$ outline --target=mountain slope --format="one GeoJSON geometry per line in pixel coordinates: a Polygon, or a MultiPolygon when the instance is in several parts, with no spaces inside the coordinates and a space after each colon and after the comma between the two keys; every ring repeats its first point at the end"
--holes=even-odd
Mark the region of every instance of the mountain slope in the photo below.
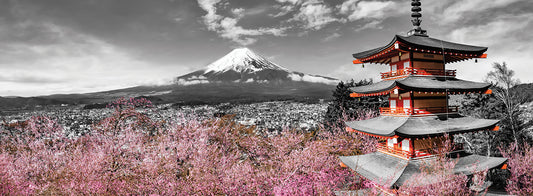
{"type": "Polygon", "coordinates": [[[181,85],[203,84],[210,83],[281,83],[293,81],[320,83],[335,85],[340,81],[327,77],[315,75],[311,75],[298,72],[292,72],[286,68],[276,64],[247,48],[237,48],[226,55],[210,64],[205,68],[176,78],[175,83],[181,85]]]}

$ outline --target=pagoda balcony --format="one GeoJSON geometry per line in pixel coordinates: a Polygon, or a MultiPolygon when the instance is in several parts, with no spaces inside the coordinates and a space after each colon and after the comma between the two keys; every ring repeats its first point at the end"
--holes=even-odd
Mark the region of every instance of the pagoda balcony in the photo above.
{"type": "Polygon", "coordinates": [[[414,151],[410,151],[402,150],[402,148],[398,146],[388,146],[386,142],[381,142],[383,143],[378,143],[377,147],[377,151],[394,156],[406,159],[418,159],[434,157],[434,156],[445,153],[451,153],[460,151],[464,150],[463,144],[462,143],[458,143],[452,144],[451,149],[450,147],[449,152],[443,149],[443,147],[439,146],[431,148],[419,149],[415,149],[414,151]]]}
{"type": "Polygon", "coordinates": [[[431,76],[442,76],[455,77],[456,75],[456,70],[452,70],[434,69],[430,69],[410,68],[405,68],[407,69],[402,69],[394,71],[387,72],[381,73],[381,78],[384,79],[394,79],[398,78],[402,76],[414,75],[431,76]]]}
{"type": "Polygon", "coordinates": [[[399,116],[420,115],[430,115],[434,114],[451,113],[457,113],[458,111],[458,106],[450,106],[448,107],[436,107],[412,108],[406,108],[398,107],[394,108],[380,107],[380,115],[399,116]]]}

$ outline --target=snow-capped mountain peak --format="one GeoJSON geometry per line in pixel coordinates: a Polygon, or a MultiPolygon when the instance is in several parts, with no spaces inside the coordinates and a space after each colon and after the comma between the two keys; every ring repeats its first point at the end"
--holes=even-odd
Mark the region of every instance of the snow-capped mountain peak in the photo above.
{"type": "Polygon", "coordinates": [[[180,76],[175,79],[175,83],[181,85],[205,84],[214,83],[218,84],[223,83],[251,83],[264,84],[268,83],[277,84],[295,82],[301,82],[320,83],[334,85],[340,82],[336,79],[317,75],[312,75],[291,71],[284,67],[278,65],[272,62],[260,55],[247,48],[236,48],[221,58],[210,64],[206,68],[184,75],[180,76]]]}
{"type": "Polygon", "coordinates": [[[237,48],[232,51],[221,58],[212,63],[208,65],[204,72],[204,73],[208,73],[212,72],[216,73],[220,72],[224,72],[232,70],[238,72],[246,72],[251,73],[267,69],[289,71],[288,69],[273,63],[260,55],[247,48],[237,48]]]}

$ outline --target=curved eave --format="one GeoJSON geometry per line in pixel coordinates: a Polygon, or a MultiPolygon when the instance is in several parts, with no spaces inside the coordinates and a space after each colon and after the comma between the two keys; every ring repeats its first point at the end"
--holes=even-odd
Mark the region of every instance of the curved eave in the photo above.
{"type": "Polygon", "coordinates": [[[416,76],[411,76],[397,82],[398,87],[406,90],[413,91],[422,91],[443,92],[447,91],[456,92],[478,92],[487,90],[492,84],[486,83],[482,83],[463,80],[452,77],[416,76]]]}
{"type": "Polygon", "coordinates": [[[384,137],[392,137],[396,135],[396,129],[404,124],[408,119],[408,117],[402,117],[382,116],[377,117],[365,120],[355,121],[349,121],[345,123],[347,127],[351,128],[355,131],[364,133],[366,134],[379,136],[384,137]]]}
{"type": "MultiPolygon", "coordinates": [[[[407,36],[395,35],[395,39],[410,46],[423,49],[440,51],[444,50],[446,52],[450,53],[465,54],[482,54],[487,51],[487,47],[476,46],[456,43],[452,42],[445,41],[429,37],[423,36],[417,36],[415,35],[411,36],[407,36]]],[[[449,54],[454,55],[456,54],[449,54]]]]}
{"type": "MultiPolygon", "coordinates": [[[[477,155],[464,152],[460,152],[458,153],[454,153],[449,157],[451,161],[456,163],[452,171],[456,174],[472,175],[472,174],[481,172],[488,169],[498,168],[504,164],[508,159],[501,157],[490,157],[477,155]]],[[[426,160],[423,159],[419,160],[411,160],[407,166],[403,169],[401,169],[402,174],[396,181],[394,185],[401,186],[406,183],[409,179],[415,175],[420,173],[423,167],[429,163],[426,160]]],[[[417,179],[417,181],[413,181],[411,182],[413,186],[423,186],[435,183],[439,183],[430,175],[423,179],[417,179]]]]}
{"type": "Polygon", "coordinates": [[[466,117],[455,114],[451,115],[438,115],[419,117],[405,116],[407,117],[393,116],[381,116],[366,120],[346,122],[346,126],[356,131],[372,135],[384,137],[390,137],[399,136],[409,138],[420,138],[438,136],[445,134],[454,134],[494,129],[499,121],[498,120],[484,119],[479,119],[471,117],[466,117]]]}
{"type": "Polygon", "coordinates": [[[392,47],[397,40],[397,36],[395,36],[391,42],[384,46],[369,50],[353,54],[351,55],[355,58],[358,59],[362,59],[367,58],[371,56],[379,53],[383,51],[388,48],[392,47]]]}
{"type": "Polygon", "coordinates": [[[483,171],[487,169],[500,168],[503,164],[507,162],[508,158],[498,157],[492,157],[482,156],[474,154],[458,154],[453,158],[457,160],[454,170],[455,173],[461,173],[467,175],[469,175],[483,171]]]}
{"type": "Polygon", "coordinates": [[[483,58],[487,57],[483,53],[487,51],[487,47],[474,46],[450,42],[437,39],[425,36],[418,36],[414,35],[410,36],[405,36],[395,35],[391,42],[384,46],[369,50],[353,54],[352,56],[357,59],[354,63],[369,63],[386,64],[390,63],[390,57],[397,56],[399,52],[406,51],[411,51],[435,54],[444,54],[445,58],[445,63],[452,63],[466,60],[474,58],[483,58]]]}
{"type": "Polygon", "coordinates": [[[383,187],[390,188],[394,185],[404,172],[404,170],[409,163],[409,161],[404,159],[397,158],[393,156],[387,155],[380,152],[374,152],[368,154],[353,156],[343,156],[339,157],[340,161],[363,177],[376,183],[383,187]]]}
{"type": "MultiPolygon", "coordinates": [[[[368,154],[352,156],[340,156],[339,158],[342,163],[359,174],[361,176],[376,183],[385,188],[391,188],[394,186],[401,186],[414,176],[421,173],[423,167],[427,167],[428,161],[434,161],[438,159],[423,160],[407,160],[392,156],[379,152],[368,153],[368,154]]],[[[507,160],[506,158],[498,157],[489,157],[461,152],[453,154],[454,157],[449,157],[456,163],[452,171],[457,174],[461,173],[462,174],[469,175],[483,171],[487,169],[491,169],[496,168],[504,164],[507,160]]],[[[426,185],[434,183],[438,183],[429,175],[427,179],[416,181],[414,185],[426,185]]]]}
{"type": "Polygon", "coordinates": [[[364,86],[354,87],[348,89],[353,92],[352,97],[371,96],[388,94],[388,93],[396,88],[408,91],[435,92],[446,92],[450,93],[463,92],[476,92],[483,93],[492,85],[488,83],[481,83],[463,80],[458,79],[454,77],[421,76],[411,76],[394,80],[386,80],[364,86]]]}

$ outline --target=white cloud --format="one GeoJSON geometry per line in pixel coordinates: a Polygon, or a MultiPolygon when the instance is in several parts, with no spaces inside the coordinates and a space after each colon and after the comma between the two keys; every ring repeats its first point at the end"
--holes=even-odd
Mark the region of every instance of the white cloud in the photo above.
{"type": "Polygon", "coordinates": [[[198,0],[198,5],[208,13],[202,17],[209,30],[214,31],[218,33],[220,37],[224,38],[229,39],[239,44],[244,46],[252,44],[257,41],[257,36],[265,35],[269,35],[280,36],[284,35],[285,28],[266,28],[250,29],[246,29],[238,25],[238,21],[243,15],[245,11],[243,8],[239,8],[231,10],[236,17],[235,18],[227,17],[217,14],[217,4],[221,2],[220,0],[198,0]]]}
{"type": "Polygon", "coordinates": [[[355,10],[357,6],[357,2],[361,1],[359,0],[349,0],[342,3],[342,4],[338,6],[340,14],[348,15],[355,10]]]}
{"type": "Polygon", "coordinates": [[[400,3],[393,1],[372,1],[352,0],[348,0],[337,6],[339,13],[345,17],[342,21],[351,21],[349,22],[357,21],[362,23],[359,27],[355,28],[355,31],[359,31],[367,29],[379,29],[383,28],[382,23],[387,18],[398,16],[410,10],[408,3],[400,3]]]}
{"type": "Polygon", "coordinates": [[[284,3],[289,3],[294,5],[299,4],[304,0],[276,0],[277,2],[284,3]]]}
{"type": "Polygon", "coordinates": [[[432,5],[433,2],[428,2],[423,5],[427,4],[429,9],[437,13],[441,13],[441,10],[443,10],[441,16],[442,22],[447,23],[451,23],[459,21],[465,19],[465,15],[469,15],[481,13],[491,9],[498,8],[502,8],[514,3],[522,1],[531,1],[529,0],[491,0],[489,3],[485,0],[471,0],[455,1],[450,5],[443,9],[439,5],[443,6],[441,4],[445,2],[439,0],[439,2],[434,2],[437,4],[432,5]]]}
{"type": "Polygon", "coordinates": [[[248,36],[257,36],[261,35],[270,34],[276,36],[280,36],[284,35],[284,29],[267,28],[251,29],[245,29],[237,25],[238,20],[234,18],[225,17],[227,18],[222,19],[219,24],[221,28],[218,32],[221,37],[230,39],[242,45],[249,45],[256,42],[258,39],[247,37],[248,36]]]}
{"type": "Polygon", "coordinates": [[[345,64],[340,66],[327,75],[338,78],[343,81],[347,81],[353,79],[357,81],[365,79],[371,79],[375,82],[381,80],[380,73],[383,72],[387,72],[389,68],[387,65],[371,64],[365,64],[365,69],[359,64],[345,64]]]}
{"type": "Polygon", "coordinates": [[[301,76],[297,74],[292,73],[287,76],[290,78],[294,81],[302,81],[316,83],[321,83],[333,85],[337,84],[340,81],[336,80],[328,79],[323,77],[305,74],[301,76]]]}
{"type": "Polygon", "coordinates": [[[245,15],[244,14],[245,9],[243,8],[235,8],[234,10],[233,8],[231,12],[236,16],[234,17],[241,18],[245,15]]]}
{"type": "Polygon", "coordinates": [[[333,9],[325,4],[321,1],[307,1],[302,4],[297,14],[295,14],[292,20],[304,22],[304,28],[307,29],[317,30],[322,28],[326,25],[333,22],[338,21],[338,19],[333,16],[333,9]]]}
{"type": "Polygon", "coordinates": [[[198,0],[198,3],[201,8],[207,12],[207,14],[202,17],[209,30],[213,30],[214,31],[217,29],[219,20],[222,19],[222,16],[216,14],[217,9],[216,4],[220,2],[222,0],[198,0]]]}
{"type": "Polygon", "coordinates": [[[293,5],[286,5],[277,7],[279,10],[279,12],[275,14],[269,14],[269,16],[274,17],[274,18],[284,16],[288,14],[289,12],[293,11],[293,10],[295,6],[293,5]]]}
{"type": "Polygon", "coordinates": [[[348,16],[348,21],[354,21],[364,19],[373,19],[382,20],[388,17],[392,17],[406,10],[401,8],[408,6],[392,1],[367,1],[353,0],[349,0],[340,5],[340,13],[348,16]]]}
{"type": "Polygon", "coordinates": [[[187,86],[188,85],[202,84],[206,84],[210,82],[207,80],[187,80],[181,79],[176,81],[176,84],[181,85],[187,86]]]}

